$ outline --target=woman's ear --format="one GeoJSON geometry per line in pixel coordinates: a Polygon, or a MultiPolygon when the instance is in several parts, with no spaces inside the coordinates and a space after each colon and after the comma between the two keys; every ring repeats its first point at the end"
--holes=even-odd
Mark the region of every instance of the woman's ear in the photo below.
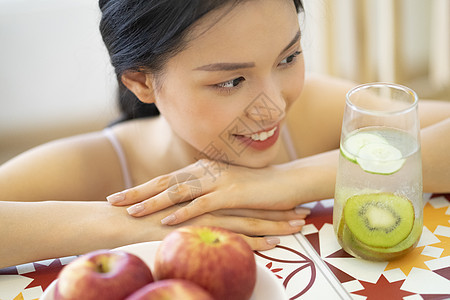
{"type": "Polygon", "coordinates": [[[136,71],[128,71],[121,76],[121,80],[124,85],[141,101],[145,103],[154,103],[155,101],[153,77],[152,75],[147,73],[136,71]]]}

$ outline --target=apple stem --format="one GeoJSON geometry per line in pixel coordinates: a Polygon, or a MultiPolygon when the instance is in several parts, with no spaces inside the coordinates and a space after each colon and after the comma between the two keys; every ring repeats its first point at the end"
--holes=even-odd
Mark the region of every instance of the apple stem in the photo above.
{"type": "Polygon", "coordinates": [[[96,266],[97,272],[102,273],[107,273],[111,271],[111,261],[107,261],[106,258],[104,258],[97,261],[96,266]]]}
{"type": "Polygon", "coordinates": [[[97,270],[101,273],[105,273],[107,272],[104,267],[104,266],[101,262],[97,264],[97,270]]]}
{"type": "Polygon", "coordinates": [[[208,244],[218,244],[221,242],[221,238],[220,237],[217,233],[212,231],[209,229],[206,229],[202,230],[197,233],[199,237],[200,237],[202,241],[208,244]]]}

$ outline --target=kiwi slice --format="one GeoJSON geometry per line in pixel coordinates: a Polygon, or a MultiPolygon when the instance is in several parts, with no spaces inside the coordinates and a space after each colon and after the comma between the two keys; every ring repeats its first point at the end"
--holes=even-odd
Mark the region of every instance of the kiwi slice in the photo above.
{"type": "Polygon", "coordinates": [[[370,194],[356,195],[349,198],[346,203],[344,209],[344,216],[345,222],[351,232],[359,241],[368,246],[388,248],[396,245],[406,238],[411,232],[414,222],[414,209],[411,203],[408,199],[393,194],[385,193],[378,193],[376,194],[370,194]]]}
{"type": "Polygon", "coordinates": [[[346,225],[344,226],[340,235],[343,247],[346,251],[354,256],[373,261],[388,261],[393,260],[410,252],[418,243],[422,230],[422,223],[416,221],[409,236],[395,246],[388,248],[372,247],[364,244],[355,238],[346,225]]]}

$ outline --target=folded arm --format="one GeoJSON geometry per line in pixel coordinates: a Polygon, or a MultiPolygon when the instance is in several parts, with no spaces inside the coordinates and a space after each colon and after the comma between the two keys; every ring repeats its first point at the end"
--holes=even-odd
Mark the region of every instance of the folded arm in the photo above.
{"type": "Polygon", "coordinates": [[[442,121],[427,127],[421,130],[423,175],[423,187],[425,192],[442,193],[450,193],[450,116],[442,121]]]}

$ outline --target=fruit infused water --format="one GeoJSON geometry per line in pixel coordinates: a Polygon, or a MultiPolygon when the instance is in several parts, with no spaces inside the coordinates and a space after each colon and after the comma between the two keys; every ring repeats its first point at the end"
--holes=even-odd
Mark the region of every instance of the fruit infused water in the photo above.
{"type": "Polygon", "coordinates": [[[422,192],[421,179],[422,173],[416,171],[421,169],[420,148],[417,142],[406,133],[393,129],[375,127],[357,131],[353,133],[342,143],[339,164],[340,170],[337,177],[333,219],[338,240],[345,250],[354,256],[374,260],[389,260],[405,253],[416,245],[422,231],[422,192]],[[386,158],[382,160],[371,160],[371,156],[378,156],[386,158]],[[362,145],[353,145],[359,141],[362,145]]]}
{"type": "MultiPolygon", "coordinates": [[[[404,113],[411,113],[411,109],[405,110],[403,108],[399,111],[391,112],[374,112],[370,110],[361,109],[358,113],[347,114],[353,118],[344,117],[340,148],[339,165],[336,181],[335,198],[333,214],[333,224],[338,241],[345,251],[356,257],[371,260],[381,261],[390,260],[405,254],[414,248],[418,241],[422,232],[423,209],[422,188],[422,175],[420,145],[417,132],[419,128],[405,128],[404,123],[418,125],[418,121],[404,122],[412,117],[401,117],[400,126],[396,126],[395,118],[404,113]],[[355,117],[360,120],[354,123],[355,117]]],[[[348,97],[346,113],[352,110],[351,104],[348,97]]],[[[412,118],[417,118],[417,114],[413,114],[412,118]]]]}

